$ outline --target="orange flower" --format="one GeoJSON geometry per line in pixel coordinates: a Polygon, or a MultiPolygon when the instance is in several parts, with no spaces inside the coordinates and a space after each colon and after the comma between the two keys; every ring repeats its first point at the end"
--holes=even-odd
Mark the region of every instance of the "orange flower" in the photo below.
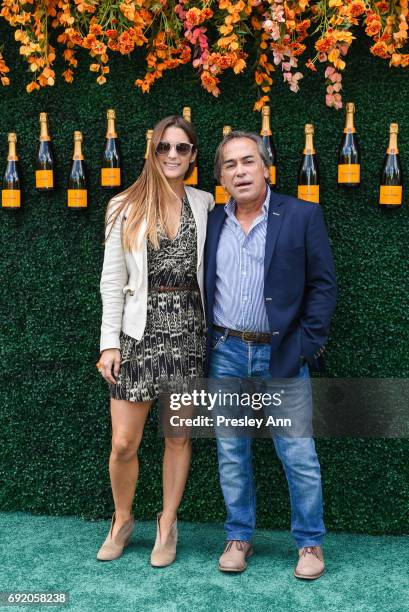
{"type": "Polygon", "coordinates": [[[386,59],[389,57],[388,50],[386,44],[382,41],[377,41],[370,49],[371,53],[376,56],[386,59]]]}
{"type": "Polygon", "coordinates": [[[201,81],[203,86],[208,92],[213,94],[216,98],[219,95],[220,91],[217,85],[219,81],[220,80],[213,76],[207,71],[203,71],[201,75],[201,81]]]}
{"type": "Polygon", "coordinates": [[[365,3],[361,0],[353,0],[350,4],[348,8],[349,12],[352,17],[357,17],[361,15],[365,12],[365,3]]]}
{"type": "Polygon", "coordinates": [[[390,61],[389,66],[392,66],[397,67],[401,65],[402,57],[402,55],[397,53],[393,53],[390,61]]]}
{"type": "Polygon", "coordinates": [[[270,101],[268,96],[265,95],[260,98],[259,99],[255,104],[253,108],[254,111],[259,111],[270,101]]]}
{"type": "Polygon", "coordinates": [[[73,71],[70,69],[66,69],[62,74],[63,77],[67,83],[72,83],[73,81],[73,71]]]}
{"type": "Polygon", "coordinates": [[[235,64],[233,67],[234,73],[237,74],[238,74],[244,70],[246,66],[246,61],[245,63],[244,59],[239,59],[235,64]]]}
{"type": "Polygon", "coordinates": [[[307,68],[313,71],[317,71],[317,69],[311,59],[309,59],[305,64],[307,68]]]}
{"type": "Polygon", "coordinates": [[[187,11],[185,18],[191,25],[199,25],[202,21],[202,17],[200,9],[196,7],[193,7],[187,11]]]}
{"type": "Polygon", "coordinates": [[[29,94],[30,93],[35,90],[39,90],[40,88],[39,84],[35,81],[33,81],[26,86],[26,90],[29,94]]]}

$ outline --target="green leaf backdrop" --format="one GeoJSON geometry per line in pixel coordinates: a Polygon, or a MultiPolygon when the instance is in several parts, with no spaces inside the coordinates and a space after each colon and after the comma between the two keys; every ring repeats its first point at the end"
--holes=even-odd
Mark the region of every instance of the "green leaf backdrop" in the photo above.
{"type": "MultiPolygon", "coordinates": [[[[80,515],[87,518],[108,517],[113,509],[108,470],[110,427],[108,388],[94,367],[98,358],[101,311],[99,284],[103,256],[104,214],[110,194],[98,187],[100,161],[104,140],[107,108],[115,108],[123,156],[125,186],[133,182],[142,168],[146,130],[167,114],[180,113],[184,105],[190,105],[200,141],[199,171],[201,188],[213,191],[212,158],[224,124],[259,131],[260,115],[252,111],[255,94],[250,76],[224,78],[221,97],[217,100],[202,90],[190,67],[166,74],[147,96],[133,88],[133,81],[144,72],[143,58],[112,57],[107,85],[96,85],[95,75],[87,70],[91,59],[80,51],[78,76],[71,87],[58,78],[56,86],[28,95],[24,89],[30,78],[8,26],[0,21],[0,39],[5,43],[4,55],[11,69],[12,86],[0,89],[0,157],[6,160],[8,131],[17,131],[25,191],[23,207],[20,211],[1,210],[1,307],[0,312],[1,358],[0,503],[2,510],[24,510],[36,513],[80,515]],[[34,164],[38,143],[38,112],[47,111],[57,164],[57,192],[43,195],[34,190],[34,164]],[[89,208],[83,212],[66,209],[66,187],[75,129],[83,131],[83,148],[89,174],[89,208]]],[[[404,188],[405,208],[388,218],[377,210],[378,178],[387,143],[389,122],[400,123],[399,141],[404,174],[409,180],[409,81],[406,73],[370,56],[362,38],[350,58],[344,81],[344,101],[355,101],[357,126],[362,152],[362,187],[356,192],[341,191],[336,184],[336,159],[345,113],[325,108],[323,75],[305,75],[298,95],[290,92],[276,72],[271,104],[274,137],[279,157],[279,191],[296,193],[296,178],[305,122],[313,122],[322,178],[322,203],[337,268],[339,298],[326,358],[326,375],[337,377],[409,377],[408,262],[409,230],[408,206],[409,190],[404,188]]],[[[318,439],[317,446],[322,468],[327,529],[372,533],[407,533],[409,501],[408,440],[318,439]]],[[[195,440],[189,484],[179,513],[182,519],[194,521],[223,521],[225,511],[219,487],[214,440],[195,440]]],[[[254,442],[254,461],[258,498],[258,526],[288,529],[290,513],[286,481],[270,440],[254,442]]],[[[134,509],[138,519],[152,518],[161,505],[161,467],[163,442],[157,434],[156,409],[149,418],[140,452],[141,472],[134,509]]]]}

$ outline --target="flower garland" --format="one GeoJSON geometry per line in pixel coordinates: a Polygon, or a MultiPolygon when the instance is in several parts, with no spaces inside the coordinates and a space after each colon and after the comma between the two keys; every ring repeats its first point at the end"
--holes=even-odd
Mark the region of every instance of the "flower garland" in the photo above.
{"type": "MultiPolygon", "coordinates": [[[[254,109],[259,111],[268,101],[273,82],[273,73],[281,73],[283,80],[293,92],[299,91],[303,67],[316,73],[322,63],[326,89],[325,100],[328,107],[342,108],[342,74],[346,66],[346,57],[354,38],[352,28],[361,25],[373,42],[370,51],[374,56],[388,60],[390,67],[409,67],[409,53],[401,52],[408,41],[408,0],[249,0],[71,0],[0,0],[0,15],[15,30],[14,37],[19,44],[19,51],[28,63],[32,79],[26,86],[28,92],[54,85],[56,77],[53,67],[56,51],[49,40],[53,30],[67,66],[61,75],[67,83],[72,83],[78,62],[75,55],[77,48],[87,49],[91,60],[89,69],[96,74],[97,83],[103,86],[110,71],[109,60],[112,53],[131,54],[139,47],[146,48],[146,75],[135,80],[135,86],[147,93],[164,72],[191,62],[198,75],[203,88],[216,97],[220,94],[220,76],[230,68],[236,75],[247,69],[248,45],[251,41],[256,44],[255,82],[258,94],[254,109]],[[316,54],[300,64],[308,37],[313,37],[316,54]]],[[[4,44],[0,49],[0,80],[3,87],[10,84],[10,70],[7,65],[4,44]]]]}

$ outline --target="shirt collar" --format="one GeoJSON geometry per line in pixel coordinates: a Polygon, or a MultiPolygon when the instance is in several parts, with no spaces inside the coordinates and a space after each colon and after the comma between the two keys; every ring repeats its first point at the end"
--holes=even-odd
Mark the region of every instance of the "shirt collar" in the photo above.
{"type": "MultiPolygon", "coordinates": [[[[230,216],[234,215],[236,210],[236,202],[231,196],[230,198],[224,207],[225,213],[230,216]]],[[[266,182],[267,189],[266,192],[266,196],[262,206],[263,215],[268,215],[271,191],[269,186],[266,182]]]]}

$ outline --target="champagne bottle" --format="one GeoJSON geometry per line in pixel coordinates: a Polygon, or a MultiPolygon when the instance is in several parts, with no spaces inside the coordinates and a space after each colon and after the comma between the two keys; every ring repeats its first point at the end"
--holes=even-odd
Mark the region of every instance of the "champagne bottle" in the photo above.
{"type": "Polygon", "coordinates": [[[54,190],[54,158],[51,143],[51,139],[49,134],[47,113],[41,112],[39,117],[40,125],[40,134],[39,139],[40,143],[36,163],[35,180],[37,191],[50,191],[54,190]]]}
{"type": "Polygon", "coordinates": [[[108,189],[122,186],[121,185],[121,154],[116,130],[115,121],[116,116],[114,109],[107,109],[107,121],[106,142],[102,160],[101,175],[101,187],[108,189]]]}
{"type": "Polygon", "coordinates": [[[338,184],[348,187],[358,187],[360,183],[360,164],[361,158],[359,145],[354,124],[355,105],[352,103],[347,103],[346,108],[346,118],[343,137],[340,144],[338,158],[338,184]]]}
{"type": "Polygon", "coordinates": [[[152,128],[146,131],[146,148],[144,157],[145,161],[147,159],[149,150],[151,143],[153,132],[152,128]]]}
{"type": "Polygon", "coordinates": [[[269,169],[270,181],[271,186],[276,186],[277,182],[277,155],[275,147],[273,142],[271,129],[270,124],[270,107],[265,105],[262,109],[262,125],[260,133],[265,147],[269,157],[270,163],[269,169]]]}
{"type": "Polygon", "coordinates": [[[8,152],[6,169],[3,177],[2,192],[2,207],[16,209],[21,207],[21,189],[20,178],[19,159],[16,150],[17,137],[16,133],[8,133],[8,152]]]}
{"type": "Polygon", "coordinates": [[[402,206],[402,184],[403,180],[397,141],[398,127],[398,123],[390,123],[389,145],[386,152],[380,179],[379,204],[382,209],[391,210],[395,210],[402,206]]]}
{"type": "Polygon", "coordinates": [[[317,158],[313,143],[314,127],[312,124],[305,124],[305,145],[301,162],[299,167],[298,176],[298,198],[309,201],[319,203],[319,172],[317,158]]]}
{"type": "Polygon", "coordinates": [[[73,208],[87,208],[87,184],[85,170],[84,158],[82,152],[82,143],[83,137],[81,131],[74,131],[74,151],[72,159],[72,164],[68,184],[68,207],[73,208]]]}
{"type": "MultiPolygon", "coordinates": [[[[215,188],[215,204],[226,204],[230,197],[230,194],[225,190],[223,186],[217,184],[215,188]]],[[[223,138],[232,131],[232,127],[227,125],[223,127],[223,138]]]]}
{"type": "MultiPolygon", "coordinates": [[[[184,180],[184,184],[187,185],[197,186],[198,184],[198,173],[197,160],[197,156],[196,156],[194,169],[193,170],[191,174],[188,178],[184,180]]],[[[183,110],[183,117],[187,122],[191,123],[191,108],[189,107],[184,107],[183,110]]]]}

